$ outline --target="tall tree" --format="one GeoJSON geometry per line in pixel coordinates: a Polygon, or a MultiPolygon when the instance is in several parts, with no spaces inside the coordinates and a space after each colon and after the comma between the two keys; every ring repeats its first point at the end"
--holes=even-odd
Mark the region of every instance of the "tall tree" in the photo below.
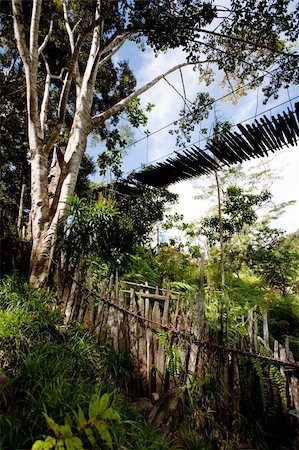
{"type": "MultiPolygon", "coordinates": [[[[275,70],[266,95],[276,94],[279,87],[290,83],[294,78],[298,59],[288,47],[298,36],[298,17],[295,12],[288,12],[289,1],[285,0],[268,2],[261,0],[231,1],[229,8],[199,0],[158,1],[118,0],[56,0],[52,2],[12,0],[12,10],[15,38],[25,74],[27,94],[28,135],[31,166],[31,226],[33,242],[30,269],[30,282],[38,286],[46,282],[50,266],[49,253],[55,239],[57,223],[65,214],[69,198],[74,192],[81,160],[86,149],[88,135],[96,130],[105,135],[109,134],[107,121],[115,125],[121,111],[128,109],[132,101],[170,73],[188,64],[192,64],[202,70],[214,63],[223,71],[229,83],[239,83],[261,79],[274,63],[275,70]],[[135,81],[127,62],[113,63],[112,58],[128,39],[142,45],[147,44],[157,52],[182,46],[186,52],[186,61],[158,76],[140,88],[135,89],[135,81]],[[214,20],[218,30],[212,31],[210,25],[214,20]]],[[[200,95],[194,109],[199,107],[200,95]]]]}

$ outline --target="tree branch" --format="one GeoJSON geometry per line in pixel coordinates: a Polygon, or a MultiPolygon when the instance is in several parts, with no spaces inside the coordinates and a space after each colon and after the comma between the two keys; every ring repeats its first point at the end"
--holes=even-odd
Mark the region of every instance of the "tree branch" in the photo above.
{"type": "MultiPolygon", "coordinates": [[[[38,58],[38,31],[41,6],[41,0],[34,0],[30,33],[30,52],[26,43],[26,34],[22,4],[22,0],[13,0],[12,3],[14,22],[14,28],[17,45],[24,67],[26,80],[27,94],[27,99],[28,127],[32,129],[32,126],[37,137],[41,138],[41,133],[38,108],[38,82],[37,78],[38,58]]],[[[29,131],[29,142],[32,135],[29,131]]]]}
{"type": "Polygon", "coordinates": [[[197,61],[196,63],[192,63],[188,62],[182,63],[173,67],[164,73],[158,76],[149,82],[132,93],[124,99],[120,101],[104,112],[100,114],[93,117],[91,124],[91,130],[102,124],[106,120],[126,107],[129,102],[143,93],[148,90],[162,79],[164,78],[173,72],[181,68],[186,66],[200,64],[208,62],[214,62],[212,61],[197,61]]]}
{"type": "MultiPolygon", "coordinates": [[[[71,51],[72,55],[74,53],[75,49],[74,34],[74,30],[72,30],[69,21],[67,8],[66,1],[64,0],[62,1],[64,20],[66,29],[68,34],[71,51]]],[[[80,93],[81,83],[82,85],[82,79],[80,73],[78,61],[78,59],[75,64],[74,71],[76,79],[76,96],[79,97],[80,93]]],[[[77,24],[75,25],[78,25],[78,21],[77,24]]]]}
{"type": "MultiPolygon", "coordinates": [[[[99,61],[100,56],[101,38],[101,19],[98,26],[93,29],[93,35],[91,44],[89,54],[82,81],[82,85],[86,87],[89,82],[94,83],[91,80],[96,76],[97,70],[97,65],[99,61]]],[[[99,11],[97,7],[95,15],[97,20],[99,15],[99,11]]]]}
{"type": "Polygon", "coordinates": [[[49,65],[44,56],[43,58],[47,73],[45,82],[44,93],[41,107],[40,118],[41,130],[43,134],[45,130],[46,117],[48,106],[50,87],[51,79],[51,75],[49,65]]]}
{"type": "Polygon", "coordinates": [[[30,68],[30,57],[29,50],[26,43],[26,35],[24,23],[23,19],[23,15],[22,0],[12,0],[13,17],[14,23],[14,30],[18,48],[20,55],[24,65],[30,68]]]}
{"type": "Polygon", "coordinates": [[[66,108],[71,85],[72,78],[74,73],[76,63],[77,63],[83,39],[83,35],[79,35],[74,49],[68,70],[63,83],[63,87],[60,96],[59,104],[58,109],[58,119],[60,124],[64,123],[65,118],[66,108]]]}
{"type": "Polygon", "coordinates": [[[48,32],[44,39],[43,43],[41,45],[38,50],[38,55],[40,55],[43,51],[45,48],[51,36],[53,29],[53,20],[51,20],[50,23],[49,31],[48,32]]]}
{"type": "Polygon", "coordinates": [[[57,141],[58,138],[63,125],[63,123],[62,122],[58,122],[58,123],[52,130],[52,131],[48,137],[44,146],[44,151],[47,156],[57,141]]]}
{"type": "Polygon", "coordinates": [[[239,42],[254,46],[254,47],[269,50],[269,51],[289,57],[299,58],[299,55],[294,53],[289,53],[272,48],[269,46],[265,45],[255,42],[236,37],[231,35],[229,36],[209,30],[203,29],[195,29],[194,31],[200,32],[213,35],[219,37],[237,42],[239,42]]]}
{"type": "Polygon", "coordinates": [[[39,26],[42,0],[34,0],[33,2],[31,22],[30,29],[30,40],[29,44],[31,63],[31,69],[32,75],[37,77],[38,59],[38,53],[39,47],[38,49],[39,26]]]}
{"type": "MultiPolygon", "coordinates": [[[[121,48],[123,44],[126,40],[127,39],[127,35],[125,35],[121,37],[123,38],[115,39],[116,44],[117,43],[115,47],[109,54],[99,61],[99,63],[98,68],[102,67],[106,62],[110,60],[117,51],[121,48]]],[[[106,48],[104,54],[106,54],[106,48]]],[[[102,57],[102,52],[101,55],[102,57]]]]}

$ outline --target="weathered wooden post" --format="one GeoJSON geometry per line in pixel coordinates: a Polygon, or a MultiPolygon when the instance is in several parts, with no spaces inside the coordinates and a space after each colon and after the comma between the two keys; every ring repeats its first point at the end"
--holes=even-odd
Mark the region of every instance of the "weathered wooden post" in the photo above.
{"type": "Polygon", "coordinates": [[[267,350],[270,350],[269,339],[269,335],[268,320],[268,316],[267,312],[264,312],[263,315],[263,337],[264,345],[267,350]]]}

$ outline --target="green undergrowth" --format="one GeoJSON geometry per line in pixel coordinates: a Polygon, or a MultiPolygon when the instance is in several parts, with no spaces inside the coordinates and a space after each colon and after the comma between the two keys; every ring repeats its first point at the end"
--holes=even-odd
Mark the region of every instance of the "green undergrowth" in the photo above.
{"type": "MultiPolygon", "coordinates": [[[[0,386],[0,449],[30,449],[37,440],[43,441],[48,436],[52,436],[46,416],[61,426],[71,423],[79,407],[84,411],[88,411],[91,399],[95,396],[101,397],[108,393],[111,402],[120,419],[109,422],[109,432],[111,436],[113,448],[140,449],[168,449],[169,444],[158,432],[148,427],[143,418],[125,399],[125,391],[120,391],[114,380],[119,362],[112,353],[106,349],[100,349],[94,337],[76,324],[64,325],[63,318],[57,309],[55,296],[48,290],[34,290],[15,276],[3,280],[0,285],[0,371],[2,384],[0,386]]],[[[85,448],[109,448],[110,444],[99,436],[99,440],[93,446],[88,440],[83,442],[85,448]]],[[[128,363],[122,373],[123,378],[127,375],[129,384],[130,369],[128,363]]]]}

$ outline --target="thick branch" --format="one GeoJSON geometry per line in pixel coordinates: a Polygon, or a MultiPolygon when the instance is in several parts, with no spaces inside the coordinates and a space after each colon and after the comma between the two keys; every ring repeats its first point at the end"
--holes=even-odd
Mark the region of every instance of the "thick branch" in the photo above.
{"type": "MultiPolygon", "coordinates": [[[[63,6],[63,10],[65,26],[68,34],[71,51],[72,55],[74,53],[75,49],[74,33],[70,25],[68,15],[67,6],[65,0],[63,0],[62,4],[63,6]]],[[[78,59],[75,64],[74,70],[76,79],[76,93],[77,97],[78,97],[80,93],[80,89],[82,81],[80,73],[78,59]]]]}
{"type": "Polygon", "coordinates": [[[117,46],[123,43],[131,33],[125,30],[120,33],[117,33],[107,41],[104,45],[103,49],[101,49],[101,54],[102,56],[111,51],[117,46]]]}
{"type": "MultiPolygon", "coordinates": [[[[86,95],[88,88],[88,84],[91,84],[93,86],[95,77],[97,72],[97,68],[100,56],[101,38],[101,22],[93,31],[93,36],[88,58],[83,77],[82,84],[85,88],[83,94],[86,95]]],[[[96,13],[96,19],[98,18],[99,12],[97,8],[96,13]]]]}
{"type": "Polygon", "coordinates": [[[30,65],[30,59],[29,50],[26,43],[26,36],[24,23],[23,19],[23,15],[22,0],[13,0],[12,3],[13,14],[14,24],[14,30],[15,36],[17,43],[18,48],[21,58],[26,70],[26,65],[29,69],[30,65]]]}
{"type": "Polygon", "coordinates": [[[66,107],[71,85],[72,79],[75,69],[76,64],[78,60],[79,54],[83,40],[83,36],[81,34],[77,39],[70,63],[68,71],[65,77],[62,90],[60,96],[58,111],[58,116],[59,124],[63,124],[65,119],[66,107]]]}
{"type": "Polygon", "coordinates": [[[31,22],[30,29],[30,41],[29,45],[31,62],[31,69],[32,75],[37,76],[38,58],[38,54],[39,48],[38,49],[39,26],[42,0],[34,0],[33,2],[31,22]]]}
{"type": "Polygon", "coordinates": [[[46,117],[48,107],[49,95],[50,90],[51,76],[50,69],[48,63],[44,57],[44,61],[47,73],[45,82],[43,99],[41,107],[40,118],[41,129],[44,134],[45,129],[46,117]]]}
{"type": "Polygon", "coordinates": [[[41,138],[41,134],[38,109],[38,87],[37,82],[38,46],[38,32],[41,4],[41,0],[36,0],[34,3],[31,23],[30,36],[30,52],[26,43],[26,33],[24,23],[24,18],[21,0],[13,0],[12,4],[14,21],[14,28],[17,45],[24,67],[26,79],[27,93],[27,104],[29,137],[30,145],[36,148],[36,137],[41,138]]]}
{"type": "Polygon", "coordinates": [[[126,107],[129,102],[143,93],[148,90],[162,79],[164,78],[173,72],[183,67],[190,65],[200,64],[208,62],[213,62],[211,61],[198,61],[200,62],[192,63],[188,62],[177,65],[173,67],[166,72],[158,76],[126,97],[104,112],[100,114],[93,117],[91,125],[93,129],[102,124],[106,120],[126,107]]]}
{"type": "Polygon", "coordinates": [[[63,125],[64,124],[59,122],[54,128],[53,128],[51,133],[47,139],[46,143],[44,146],[44,153],[48,155],[57,141],[58,138],[63,125]]]}
{"type": "MultiPolygon", "coordinates": [[[[116,52],[121,48],[123,44],[126,40],[127,39],[127,35],[125,35],[120,38],[116,40],[115,39],[116,44],[115,48],[107,55],[102,59],[99,62],[98,68],[102,67],[105,63],[111,59],[116,52]]],[[[103,54],[106,54],[106,50],[105,48],[105,53],[103,54]]],[[[102,52],[101,55],[102,57],[102,52]]]]}

